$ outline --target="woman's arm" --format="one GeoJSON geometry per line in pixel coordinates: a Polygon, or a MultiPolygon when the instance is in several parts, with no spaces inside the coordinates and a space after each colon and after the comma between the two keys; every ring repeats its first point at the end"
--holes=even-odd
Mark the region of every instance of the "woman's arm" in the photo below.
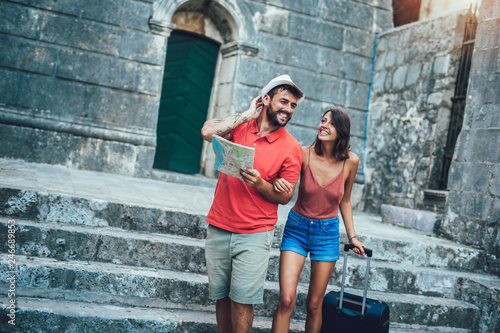
{"type": "Polygon", "coordinates": [[[352,245],[356,246],[355,252],[364,255],[365,253],[363,248],[367,246],[357,239],[353,223],[353,214],[351,201],[351,197],[352,189],[357,171],[359,163],[359,158],[355,153],[350,153],[350,157],[346,162],[348,177],[345,183],[344,188],[344,195],[342,200],[339,206],[342,216],[349,241],[352,245]]]}
{"type": "Polygon", "coordinates": [[[240,125],[254,119],[258,118],[260,114],[262,109],[262,105],[261,96],[260,96],[253,99],[248,109],[240,114],[232,115],[225,118],[217,118],[206,121],[201,131],[203,139],[209,142],[212,142],[212,135],[215,134],[225,138],[229,140],[229,133],[240,125]]]}

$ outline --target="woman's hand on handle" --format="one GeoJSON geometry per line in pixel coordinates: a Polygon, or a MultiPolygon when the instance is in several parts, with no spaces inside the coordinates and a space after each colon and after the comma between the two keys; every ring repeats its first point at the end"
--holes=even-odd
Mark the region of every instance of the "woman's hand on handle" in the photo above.
{"type": "Polygon", "coordinates": [[[350,239],[350,244],[356,247],[352,250],[356,253],[361,255],[365,255],[365,253],[364,248],[368,247],[360,241],[358,240],[356,236],[355,236],[350,239]]]}

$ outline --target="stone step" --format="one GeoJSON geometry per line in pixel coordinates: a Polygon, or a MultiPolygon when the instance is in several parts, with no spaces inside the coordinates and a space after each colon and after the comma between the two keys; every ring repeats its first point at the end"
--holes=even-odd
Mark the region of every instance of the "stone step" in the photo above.
{"type": "Polygon", "coordinates": [[[388,224],[382,223],[381,217],[374,215],[360,212],[356,212],[354,216],[356,233],[361,241],[374,251],[374,256],[379,260],[417,266],[431,267],[451,269],[459,271],[485,273],[489,273],[490,270],[489,265],[490,260],[484,251],[436,237],[427,233],[417,230],[412,230],[388,224]]]}
{"type": "MultiPolygon", "coordinates": [[[[204,238],[206,227],[204,216],[209,210],[213,197],[213,188],[114,175],[99,172],[71,169],[65,167],[0,159],[0,166],[2,173],[0,180],[0,216],[8,216],[50,222],[57,222],[111,226],[123,229],[159,233],[175,233],[189,237],[204,238]]],[[[491,272],[488,266],[491,261],[483,251],[456,244],[434,237],[430,237],[423,233],[381,223],[380,217],[364,213],[354,212],[355,227],[359,238],[377,253],[378,259],[420,266],[439,267],[470,272],[491,272]]],[[[279,216],[274,246],[279,244],[283,225],[290,206],[280,206],[278,210],[279,216]]],[[[346,240],[344,232],[341,239],[346,240]]]]}
{"type": "MultiPolygon", "coordinates": [[[[204,240],[172,235],[142,233],[106,227],[92,227],[59,223],[35,222],[16,219],[16,253],[28,256],[54,258],[61,260],[73,260],[101,262],[205,274],[204,240]]],[[[379,260],[376,254],[372,260],[369,290],[426,295],[462,299],[461,286],[471,281],[480,288],[484,288],[481,279],[490,279],[498,284],[499,278],[429,267],[423,267],[379,260]]],[[[363,288],[366,260],[350,253],[346,286],[354,288],[363,288]]],[[[278,281],[279,267],[279,251],[273,248],[270,259],[267,280],[278,281]]],[[[343,257],[342,255],[329,282],[333,285],[340,285],[343,257]]],[[[310,263],[307,259],[300,281],[308,283],[310,275],[310,263]]],[[[0,217],[0,233],[7,233],[7,219],[0,217]]],[[[0,245],[0,252],[7,253],[7,242],[0,245]]]]}
{"type": "MultiPolygon", "coordinates": [[[[0,209],[0,215],[48,222],[105,227],[113,227],[127,230],[153,233],[174,234],[202,239],[206,237],[206,228],[205,215],[199,211],[208,212],[206,200],[200,200],[209,194],[200,189],[201,193],[195,192],[199,197],[201,207],[190,206],[191,211],[186,211],[184,205],[167,208],[160,208],[156,205],[142,203],[138,205],[99,199],[48,193],[39,191],[0,187],[0,202],[6,203],[0,209]]],[[[484,251],[453,243],[449,241],[429,236],[425,233],[415,230],[410,230],[382,223],[379,217],[363,213],[355,212],[355,227],[360,239],[376,252],[378,259],[420,266],[439,267],[471,272],[489,272],[488,261],[484,251]]],[[[291,206],[280,206],[273,247],[279,246],[287,213],[291,206]]],[[[198,191],[197,187],[175,184],[181,193],[193,191],[198,191]]],[[[346,237],[342,224],[341,231],[341,239],[345,241],[346,237]]],[[[166,205],[170,204],[168,199],[166,205]]]]}
{"type": "MultiPolygon", "coordinates": [[[[392,226],[384,226],[385,231],[395,228],[399,235],[397,240],[387,237],[387,234],[383,235],[377,234],[377,231],[367,231],[363,230],[364,225],[358,225],[357,232],[362,235],[357,237],[373,251],[373,259],[379,262],[381,261],[394,264],[400,264],[406,266],[424,267],[476,273],[481,274],[489,271],[487,256],[484,251],[470,247],[457,244],[446,240],[433,237],[422,234],[417,231],[410,232],[405,229],[401,231],[398,227],[392,226]]],[[[347,236],[341,228],[340,249],[340,254],[343,255],[343,243],[347,243],[347,236]]],[[[281,239],[283,226],[277,225],[275,234],[275,238],[281,239]]],[[[372,222],[370,227],[377,229],[377,222],[372,222]]],[[[279,244],[274,247],[279,249],[279,244]]]]}
{"type": "MultiPolygon", "coordinates": [[[[34,190],[0,187],[0,216],[4,216],[48,222],[54,222],[72,225],[83,225],[95,227],[114,227],[126,230],[156,233],[174,234],[196,238],[206,238],[206,228],[205,215],[185,209],[196,207],[193,205],[171,205],[175,208],[159,208],[163,206],[150,200],[139,201],[141,204],[131,204],[126,201],[120,201],[105,199],[95,199],[91,197],[79,196],[72,196],[56,193],[50,193],[34,190]]],[[[183,191],[171,192],[171,196],[181,194],[187,191],[193,191],[197,193],[207,191],[191,186],[184,186],[183,191]]],[[[168,207],[169,202],[166,198],[164,207],[168,207]]],[[[179,202],[184,198],[180,197],[179,202]]]]}
{"type": "MultiPolygon", "coordinates": [[[[474,274],[469,274],[433,269],[426,269],[407,267],[393,267],[387,264],[374,261],[371,266],[369,286],[369,290],[373,291],[394,293],[411,294],[463,300],[479,295],[487,295],[491,299],[500,299],[500,279],[496,277],[474,274]]],[[[18,275],[34,281],[39,281],[47,275],[45,268],[41,269],[37,262],[44,263],[41,267],[50,267],[58,262],[65,263],[69,260],[73,262],[79,262],[69,258],[52,258],[28,257],[17,254],[17,264],[25,267],[18,275]]],[[[363,289],[365,272],[365,259],[350,258],[345,282],[346,288],[363,289]]],[[[277,267],[279,259],[277,251],[273,251],[270,262],[270,267],[268,273],[268,281],[278,281],[278,274],[277,267]]],[[[337,287],[341,285],[342,258],[337,265],[330,281],[331,287],[337,287]]],[[[156,267],[142,267],[134,266],[134,270],[143,270],[147,272],[157,269],[163,269],[171,275],[176,275],[171,269],[179,266],[163,264],[156,267]],[[168,272],[164,267],[169,267],[168,272]]],[[[308,261],[301,276],[300,282],[305,284],[309,283],[310,267],[308,261]]],[[[7,268],[8,259],[6,254],[0,254],[0,268],[5,272],[7,268]]],[[[68,265],[59,265],[49,269],[50,272],[55,272],[57,267],[68,267],[68,265]]],[[[97,264],[113,264],[113,260],[105,262],[93,262],[97,264]]],[[[204,262],[192,266],[205,268],[204,262]]],[[[127,265],[136,265],[133,260],[127,265]]],[[[109,266],[118,269],[121,265],[109,266]]],[[[85,262],[89,262],[93,259],[87,258],[85,262]]],[[[85,264],[84,269],[89,267],[85,264]]],[[[177,263],[183,260],[176,260],[177,263]]],[[[164,253],[166,257],[169,253],[164,253]]],[[[193,277],[198,276],[194,273],[193,277]]]]}
{"type": "MultiPolygon", "coordinates": [[[[204,254],[204,241],[177,236],[138,233],[108,228],[93,228],[52,223],[35,223],[27,221],[17,220],[18,230],[16,234],[17,253],[35,257],[45,257],[69,260],[95,261],[199,273],[206,273],[204,254]]],[[[473,290],[486,289],[480,279],[489,279],[498,282],[498,278],[456,272],[440,269],[414,267],[374,260],[371,267],[370,290],[426,295],[462,299],[461,285],[472,283],[477,287],[473,290]]],[[[348,269],[346,287],[363,288],[366,261],[351,254],[348,269]]],[[[270,260],[267,279],[273,281],[278,281],[279,251],[273,249],[270,260]]],[[[343,258],[341,258],[329,283],[339,286],[340,282],[343,258]]],[[[310,265],[306,263],[301,278],[301,282],[308,283],[310,274],[310,265]]],[[[2,252],[7,252],[6,243],[0,246],[2,252]]],[[[7,226],[0,224],[0,231],[7,226]]]]}
{"type": "Polygon", "coordinates": [[[445,327],[433,327],[418,325],[395,324],[389,327],[389,333],[469,333],[472,331],[469,329],[464,329],[445,327]]]}
{"type": "MultiPolygon", "coordinates": [[[[93,261],[157,268],[196,273],[205,273],[204,240],[190,238],[181,236],[135,232],[115,228],[103,227],[94,227],[53,223],[38,223],[16,219],[16,253],[29,256],[56,258],[63,260],[93,261]]],[[[7,219],[0,218],[0,234],[7,234],[7,219]]],[[[0,252],[7,253],[7,243],[0,243],[0,252]]]]}
{"type": "MultiPolygon", "coordinates": [[[[119,286],[120,279],[128,281],[144,270],[156,272],[163,271],[186,275],[179,282],[167,277],[174,287],[182,285],[187,281],[192,283],[194,274],[206,278],[199,263],[203,261],[203,252],[193,252],[193,263],[172,264],[164,265],[170,252],[160,252],[171,246],[178,252],[190,248],[202,248],[206,230],[205,215],[208,211],[213,197],[213,189],[202,186],[186,185],[43,165],[0,160],[0,216],[13,217],[21,224],[15,235],[25,232],[34,236],[38,233],[50,238],[61,230],[78,245],[59,237],[51,238],[59,248],[38,237],[38,244],[26,237],[23,242],[30,253],[39,253],[42,257],[49,253],[64,254],[70,266],[83,254],[87,265],[108,265],[123,267],[117,263],[127,263],[130,270],[124,277],[113,270],[101,280],[112,279],[112,285],[119,286]],[[103,240],[116,242],[118,248],[110,248],[103,240]],[[165,237],[175,239],[172,244],[164,245],[165,237]],[[83,237],[90,242],[79,244],[79,237],[83,237]],[[24,226],[22,219],[33,221],[24,226]],[[66,229],[67,225],[84,229],[66,229]],[[136,267],[145,264],[153,267],[136,267]],[[127,256],[137,259],[128,261],[127,256]]],[[[376,283],[368,297],[387,300],[396,319],[392,324],[391,332],[425,331],[454,332],[477,330],[476,317],[466,311],[479,312],[478,308],[462,302],[436,296],[452,294],[445,282],[442,287],[432,286],[432,279],[446,282],[449,276],[430,274],[429,281],[424,278],[427,271],[445,270],[488,272],[487,259],[484,252],[455,244],[426,234],[383,224],[379,217],[354,211],[355,226],[358,237],[375,251],[371,277],[376,283]],[[379,290],[397,291],[407,280],[415,279],[416,288],[413,292],[436,297],[428,297],[379,291],[379,290]],[[472,326],[453,324],[460,315],[469,318],[472,326]],[[409,304],[403,302],[408,296],[413,300],[409,304]],[[463,308],[457,310],[456,304],[465,304],[463,308]]],[[[52,297],[56,299],[95,302],[125,304],[131,303],[130,311],[167,301],[139,296],[123,296],[116,292],[108,293],[76,290],[78,286],[67,290],[55,288],[45,289],[19,286],[17,291],[27,294],[47,293],[36,297],[52,297]]],[[[498,318],[499,301],[497,284],[487,279],[480,281],[480,277],[461,280],[463,284],[458,293],[465,301],[479,305],[481,322],[498,318]]],[[[170,302],[164,309],[200,311],[213,311],[213,303],[206,305],[170,302]]],[[[353,271],[347,285],[357,288],[365,261],[352,258],[348,268],[353,271]]],[[[280,206],[277,230],[274,245],[278,246],[286,215],[291,206],[280,206]]],[[[266,303],[277,302],[278,285],[272,277],[266,286],[266,303]]],[[[34,283],[44,280],[37,267],[30,267],[34,283]]],[[[299,299],[302,310],[306,295],[301,284],[299,299]]],[[[262,308],[258,310],[267,316],[273,312],[274,308],[262,308]]],[[[272,261],[277,268],[278,250],[273,250],[272,261]]],[[[337,286],[340,273],[331,280],[337,286]]],[[[122,293],[133,295],[135,288],[122,293]]],[[[90,273],[83,269],[81,276],[90,273]]],[[[36,257],[33,262],[44,260],[36,257]]],[[[145,281],[157,281],[148,277],[145,281]]],[[[0,228],[0,235],[6,230],[0,228]]],[[[277,272],[274,267],[269,272],[277,272]]]]}
{"type": "Polygon", "coordinates": [[[165,170],[153,169],[151,173],[151,178],[157,180],[163,181],[171,183],[175,183],[187,185],[192,185],[200,187],[207,187],[213,189],[215,189],[217,183],[217,179],[209,178],[200,174],[195,174],[193,175],[189,174],[185,174],[169,170],[165,170]]]}
{"type": "MultiPolygon", "coordinates": [[[[44,193],[41,192],[0,187],[0,200],[6,203],[0,209],[0,214],[8,217],[29,219],[35,221],[54,222],[70,225],[82,225],[96,227],[110,227],[126,230],[152,233],[173,234],[201,239],[205,238],[207,226],[204,215],[176,209],[164,209],[155,207],[131,205],[122,203],[44,193]]],[[[445,268],[471,272],[488,272],[488,260],[484,251],[453,243],[449,241],[429,236],[419,231],[406,229],[382,223],[378,217],[358,212],[355,216],[357,236],[376,253],[377,259],[411,265],[445,268]]],[[[280,206],[280,218],[276,227],[273,247],[279,247],[286,215],[291,206],[280,206]]],[[[341,241],[347,238],[342,223],[341,232],[341,241]]]]}
{"type": "MultiPolygon", "coordinates": [[[[468,298],[472,295],[486,295],[493,300],[500,300],[500,277],[483,274],[462,272],[438,268],[421,267],[381,261],[372,259],[370,268],[368,290],[374,291],[439,297],[463,300],[468,298]]],[[[350,288],[363,289],[366,272],[366,259],[350,253],[348,261],[345,285],[350,288]]],[[[275,252],[270,259],[270,265],[267,279],[273,281],[278,281],[279,275],[279,253],[275,252]]],[[[340,286],[342,281],[343,257],[340,258],[336,265],[329,284],[333,286],[340,286]]],[[[299,281],[306,284],[310,279],[310,262],[307,258],[299,281]]]]}
{"type": "MultiPolygon", "coordinates": [[[[89,302],[57,300],[22,297],[17,297],[16,302],[18,307],[15,313],[15,332],[79,332],[134,333],[152,332],[185,333],[199,333],[216,332],[217,328],[215,320],[215,314],[210,312],[174,309],[129,307],[89,302]]],[[[269,332],[271,327],[271,319],[255,316],[253,325],[252,332],[269,332]]],[[[8,328],[9,324],[2,321],[7,320],[9,299],[0,294],[0,314],[3,328],[8,328]]],[[[291,332],[302,332],[303,321],[291,321],[291,332]]],[[[0,332],[4,331],[0,327],[0,332]]]]}
{"type": "Polygon", "coordinates": [[[435,230],[436,222],[438,219],[438,214],[434,212],[420,210],[383,204],[380,206],[382,222],[400,226],[407,228],[415,229],[425,231],[431,233],[435,230]]]}
{"type": "Polygon", "coordinates": [[[439,214],[445,214],[446,210],[446,205],[449,195],[449,191],[441,190],[424,190],[424,194],[423,205],[425,210],[435,212],[439,214]]]}
{"type": "MultiPolygon", "coordinates": [[[[118,304],[123,306],[169,308],[174,304],[183,309],[213,311],[213,302],[208,299],[207,277],[205,275],[190,273],[86,261],[64,261],[47,258],[32,258],[16,255],[17,270],[16,295],[20,297],[52,298],[62,300],[80,301],[118,304]]],[[[391,314],[391,322],[412,325],[457,327],[462,329],[477,327],[480,313],[476,306],[456,300],[423,296],[370,291],[367,296],[389,303],[391,314]]],[[[263,305],[256,306],[255,312],[258,316],[273,317],[279,290],[278,282],[267,281],[263,305]]],[[[305,303],[307,295],[307,285],[300,283],[294,318],[305,320],[305,303]]],[[[2,294],[6,293],[8,286],[6,255],[2,255],[0,290],[2,294]]],[[[347,292],[361,295],[360,291],[347,288],[347,292]]],[[[331,287],[328,290],[339,290],[331,287]]]]}
{"type": "MultiPolygon", "coordinates": [[[[206,312],[174,309],[140,308],[132,308],[113,305],[82,302],[20,297],[16,300],[19,307],[16,311],[16,332],[95,332],[120,333],[124,332],[137,333],[149,332],[190,333],[199,333],[216,332],[215,314],[206,312]]],[[[388,333],[467,333],[471,330],[445,327],[432,327],[416,325],[392,324],[392,322],[388,333]]],[[[252,332],[269,332],[271,323],[270,318],[256,316],[254,320],[252,332]]],[[[1,294],[0,299],[0,316],[10,320],[8,316],[8,299],[1,294]]],[[[304,322],[299,320],[291,320],[290,333],[303,332],[304,322]]],[[[1,322],[4,328],[0,327],[0,332],[13,332],[7,322],[1,322]]]]}

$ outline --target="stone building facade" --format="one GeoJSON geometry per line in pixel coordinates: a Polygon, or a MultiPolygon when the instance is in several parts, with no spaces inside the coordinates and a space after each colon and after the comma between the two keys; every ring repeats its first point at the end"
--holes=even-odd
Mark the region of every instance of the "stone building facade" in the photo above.
{"type": "MultiPolygon", "coordinates": [[[[464,32],[465,11],[393,28],[391,0],[286,1],[282,0],[111,0],[107,1],[31,0],[0,0],[0,157],[143,177],[150,177],[157,153],[161,110],[170,92],[164,89],[169,57],[172,53],[171,37],[180,31],[187,31],[200,40],[210,40],[218,47],[208,104],[201,119],[221,117],[246,109],[251,100],[272,77],[287,73],[306,92],[306,100],[300,104],[287,128],[304,146],[313,142],[319,118],[327,107],[345,108],[351,118],[352,150],[362,158],[352,200],[362,209],[378,213],[382,204],[423,210],[426,191],[435,189],[441,169],[464,32]]],[[[451,165],[447,190],[448,200],[436,230],[443,237],[482,249],[488,253],[491,273],[500,275],[500,148],[500,0],[482,0],[463,126],[451,165]]],[[[212,177],[214,158],[209,144],[203,143],[194,169],[212,177]]],[[[488,298],[473,295],[468,301],[489,308],[488,298]]],[[[201,140],[200,129],[195,126],[187,135],[201,140]]]]}
{"type": "MultiPolygon", "coordinates": [[[[226,0],[212,1],[190,0],[112,0],[108,1],[28,0],[0,1],[0,157],[18,159],[144,177],[150,176],[158,147],[159,111],[162,107],[165,66],[171,47],[168,39],[179,30],[188,31],[219,44],[208,105],[203,118],[222,117],[245,109],[251,100],[273,76],[288,73],[306,93],[306,100],[300,104],[287,128],[304,146],[313,142],[318,121],[324,110],[332,106],[346,109],[351,119],[352,148],[362,159],[353,200],[359,202],[364,192],[363,209],[377,212],[382,202],[408,208],[422,208],[425,190],[434,188],[443,152],[464,27],[464,13],[458,13],[393,29],[391,0],[292,1],[274,0],[226,0]]],[[[498,144],[499,0],[483,0],[465,122],[451,169],[449,202],[441,231],[449,238],[488,249],[495,261],[499,254],[498,144]]],[[[204,144],[198,157],[197,171],[213,177],[213,156],[210,145],[204,144]]],[[[188,134],[201,140],[199,129],[195,128],[188,134]]]]}
{"type": "Polygon", "coordinates": [[[87,1],[83,2],[46,0],[38,1],[0,1],[0,131],[2,139],[0,155],[4,157],[138,176],[148,175],[154,155],[156,116],[165,52],[165,38],[151,33],[148,18],[153,14],[153,1],[87,1]]]}
{"type": "Polygon", "coordinates": [[[448,209],[442,224],[441,232],[449,238],[461,243],[485,249],[491,256],[491,272],[500,276],[500,0],[483,0],[481,8],[467,96],[467,103],[463,127],[457,143],[448,181],[449,189],[448,209]]]}
{"type": "MultiPolygon", "coordinates": [[[[438,189],[438,183],[450,120],[450,113],[464,33],[465,13],[459,13],[403,26],[379,34],[377,38],[374,73],[371,91],[365,165],[366,191],[363,203],[366,211],[379,212],[382,203],[410,209],[427,209],[424,202],[426,191],[438,189]]],[[[463,126],[457,140],[445,194],[448,198],[446,204],[437,219],[436,230],[440,235],[461,243],[484,249],[491,255],[490,272],[500,275],[499,184],[498,180],[500,107],[499,102],[499,83],[500,2],[496,0],[482,0],[470,75],[463,126]]]]}
{"type": "MultiPolygon", "coordinates": [[[[0,46],[0,131],[5,144],[1,145],[0,156],[143,177],[147,177],[152,170],[155,153],[158,110],[161,106],[162,82],[170,35],[179,30],[190,31],[209,38],[220,44],[209,105],[206,111],[206,118],[221,117],[246,109],[250,101],[273,76],[288,73],[306,93],[306,100],[300,105],[287,128],[303,145],[312,143],[319,117],[330,106],[345,108],[352,119],[352,148],[362,157],[365,121],[374,34],[378,31],[392,27],[391,0],[338,1],[331,5],[313,0],[296,2],[236,0],[207,1],[191,0],[138,0],[86,1],[78,2],[46,0],[41,1],[21,0],[17,1],[0,1],[0,46]]],[[[213,156],[210,145],[205,144],[199,157],[199,171],[213,177],[213,156]]],[[[362,177],[358,177],[358,198],[361,192],[362,177]]],[[[201,137],[198,129],[190,134],[201,137]]]]}
{"type": "Polygon", "coordinates": [[[424,191],[428,189],[437,190],[446,141],[454,92],[464,35],[465,12],[445,17],[406,25],[381,33],[377,38],[375,62],[370,104],[365,166],[366,184],[365,209],[378,212],[381,204],[421,209],[424,201],[424,191]]]}

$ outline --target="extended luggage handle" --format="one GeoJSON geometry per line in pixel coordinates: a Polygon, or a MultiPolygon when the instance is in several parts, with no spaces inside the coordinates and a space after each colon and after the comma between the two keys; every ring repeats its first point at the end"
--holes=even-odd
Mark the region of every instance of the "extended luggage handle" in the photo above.
{"type": "MultiPolygon", "coordinates": [[[[350,250],[352,250],[356,248],[357,247],[351,244],[344,244],[344,250],[346,253],[350,250]]],[[[367,257],[371,258],[372,256],[372,250],[367,248],[363,248],[367,257]]]]}
{"type": "MultiPolygon", "coordinates": [[[[350,250],[354,250],[355,246],[351,244],[344,244],[344,255],[343,272],[341,290],[340,298],[339,303],[339,310],[342,310],[343,301],[344,293],[344,289],[346,273],[347,263],[347,255],[350,250]]],[[[365,311],[368,285],[369,272],[370,268],[370,264],[372,255],[372,249],[363,248],[368,258],[367,263],[365,279],[365,284],[364,288],[362,308],[361,312],[361,316],[363,316],[365,311]]]]}

